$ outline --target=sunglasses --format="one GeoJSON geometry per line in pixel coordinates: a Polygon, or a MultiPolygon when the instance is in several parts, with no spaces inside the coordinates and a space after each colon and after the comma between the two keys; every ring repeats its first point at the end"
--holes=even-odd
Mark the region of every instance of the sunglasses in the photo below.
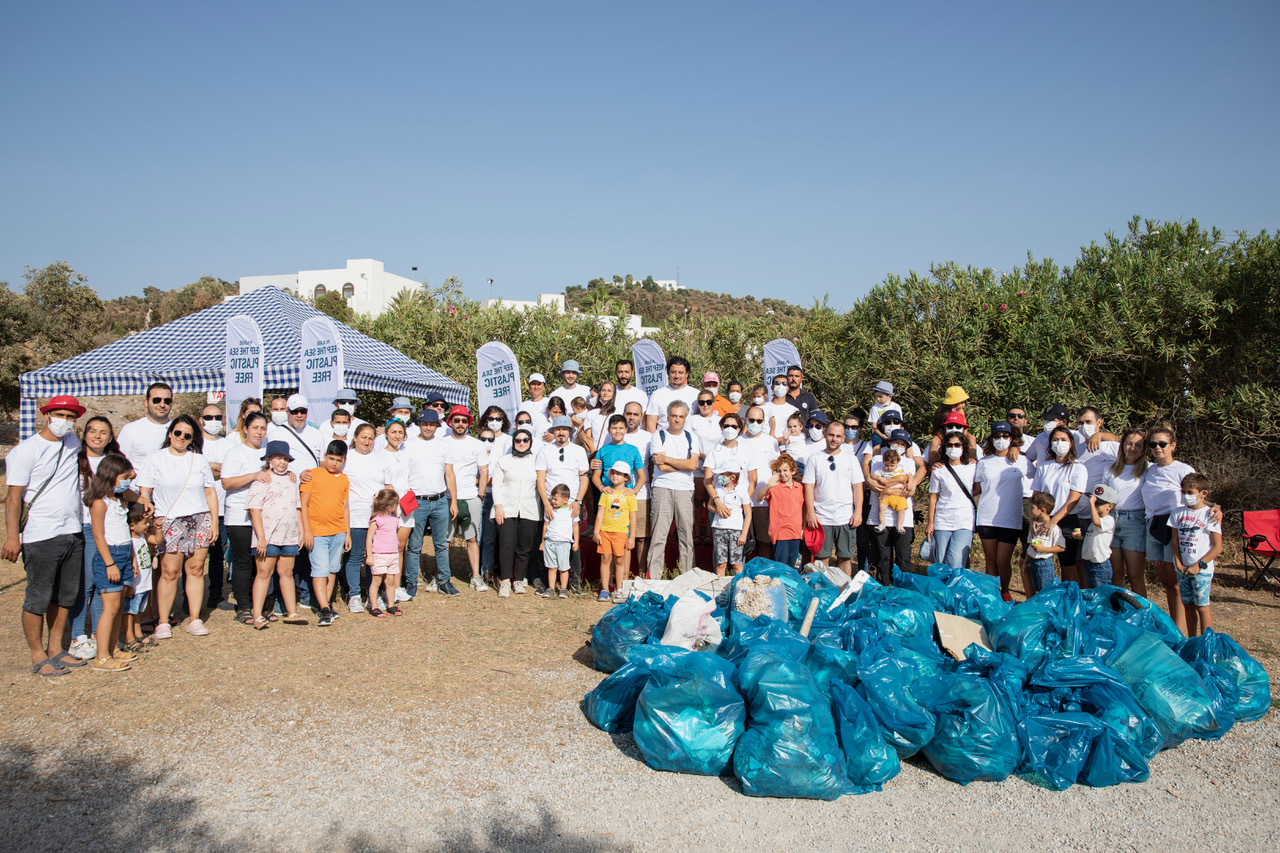
{"type": "Polygon", "coordinates": [[[845,422],[844,426],[847,429],[857,430],[860,429],[860,424],[858,423],[845,422]]]}
{"type": "Polygon", "coordinates": [[[1011,420],[1026,420],[1026,415],[1022,413],[1008,413],[1006,419],[1011,420]]]}
{"type": "Polygon", "coordinates": [[[700,407],[713,406],[713,400],[698,400],[697,402],[700,407]]]}
{"type": "Polygon", "coordinates": [[[307,414],[309,410],[306,408],[299,408],[290,410],[290,414],[307,414]]]}
{"type": "Polygon", "coordinates": [[[171,404],[173,397],[151,397],[150,402],[157,405],[162,404],[171,404]]]}
{"type": "Polygon", "coordinates": [[[437,401],[430,404],[429,405],[430,408],[437,408],[443,410],[445,407],[445,403],[441,401],[437,401]]]}
{"type": "Polygon", "coordinates": [[[493,443],[495,439],[491,437],[487,438],[483,438],[483,437],[479,440],[485,443],[493,443]]]}
{"type": "Polygon", "coordinates": [[[563,462],[565,459],[565,451],[562,447],[559,451],[559,461],[563,462]]]}
{"type": "Polygon", "coordinates": [[[829,468],[832,472],[837,468],[835,463],[834,456],[830,455],[827,458],[829,464],[829,468]]]}
{"type": "Polygon", "coordinates": [[[748,423],[763,424],[764,420],[763,418],[759,419],[754,419],[748,418],[748,423]]]}
{"type": "Polygon", "coordinates": [[[528,443],[532,440],[527,437],[518,437],[513,440],[513,443],[528,443]]]}
{"type": "Polygon", "coordinates": [[[467,419],[458,417],[460,418],[455,418],[450,422],[454,425],[465,424],[469,423],[467,419]]]}
{"type": "Polygon", "coordinates": [[[962,444],[953,443],[949,443],[944,446],[947,448],[962,448],[962,444]]]}
{"type": "Polygon", "coordinates": [[[194,437],[192,433],[187,433],[175,431],[171,433],[171,437],[184,440],[190,440],[194,437]]]}
{"type": "Polygon", "coordinates": [[[1163,449],[1168,447],[1171,442],[1165,441],[1148,441],[1146,445],[1150,448],[1159,448],[1163,449]]]}
{"type": "Polygon", "coordinates": [[[222,416],[219,414],[217,415],[202,415],[200,420],[207,422],[217,420],[221,420],[222,416]]]}

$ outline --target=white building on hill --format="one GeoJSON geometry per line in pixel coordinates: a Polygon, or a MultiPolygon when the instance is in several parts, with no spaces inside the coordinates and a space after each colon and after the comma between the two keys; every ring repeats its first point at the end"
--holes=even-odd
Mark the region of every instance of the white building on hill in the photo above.
{"type": "MultiPolygon", "coordinates": [[[[481,304],[482,309],[502,308],[523,311],[532,310],[541,307],[550,307],[555,313],[567,313],[564,294],[539,294],[537,301],[527,301],[496,299],[485,300],[481,304]]],[[[641,315],[625,315],[624,321],[625,327],[634,337],[639,338],[658,332],[659,328],[643,326],[641,315]]],[[[619,319],[615,316],[605,315],[584,315],[593,317],[603,326],[608,327],[619,319]]]]}
{"type": "Polygon", "coordinates": [[[407,288],[412,291],[420,290],[423,283],[385,271],[383,262],[370,259],[346,260],[346,268],[323,270],[303,270],[294,274],[246,276],[239,279],[240,296],[268,286],[273,286],[302,298],[313,299],[328,292],[338,292],[346,299],[352,310],[358,314],[380,315],[387,310],[398,293],[407,288]]]}

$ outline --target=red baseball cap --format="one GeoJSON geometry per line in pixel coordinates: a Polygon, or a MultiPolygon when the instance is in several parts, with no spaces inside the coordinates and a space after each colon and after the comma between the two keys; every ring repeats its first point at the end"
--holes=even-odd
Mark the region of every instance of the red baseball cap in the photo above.
{"type": "Polygon", "coordinates": [[[460,405],[455,405],[449,412],[445,420],[450,421],[456,416],[460,415],[466,417],[469,425],[472,423],[472,417],[466,406],[460,405]]]}
{"type": "Polygon", "coordinates": [[[963,413],[957,411],[948,413],[943,421],[944,425],[957,424],[967,428],[968,424],[963,413]]]}
{"type": "Polygon", "coordinates": [[[709,371],[709,372],[704,373],[703,379],[703,383],[712,382],[720,383],[720,379],[717,373],[709,371]]]}
{"type": "Polygon", "coordinates": [[[805,545],[814,557],[822,550],[825,540],[825,533],[823,527],[819,526],[814,528],[805,527],[803,535],[805,545]]]}
{"type": "Polygon", "coordinates": [[[84,415],[86,411],[85,407],[81,405],[76,397],[68,395],[59,395],[50,399],[48,403],[41,407],[39,411],[43,414],[47,414],[51,411],[58,410],[70,410],[75,412],[77,418],[84,415]]]}

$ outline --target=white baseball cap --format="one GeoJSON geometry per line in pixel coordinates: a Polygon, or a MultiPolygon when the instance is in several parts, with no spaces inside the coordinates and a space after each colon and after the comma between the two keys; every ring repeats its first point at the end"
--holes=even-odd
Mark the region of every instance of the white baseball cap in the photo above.
{"type": "Polygon", "coordinates": [[[544,376],[540,373],[535,372],[528,377],[528,382],[540,382],[545,385],[546,381],[544,376]]]}
{"type": "Polygon", "coordinates": [[[287,398],[286,407],[290,412],[297,409],[305,409],[309,408],[309,404],[306,398],[299,393],[294,393],[287,398]]]}
{"type": "Polygon", "coordinates": [[[621,460],[617,460],[610,467],[610,472],[616,472],[624,474],[629,478],[632,473],[631,466],[625,461],[621,460]]]}

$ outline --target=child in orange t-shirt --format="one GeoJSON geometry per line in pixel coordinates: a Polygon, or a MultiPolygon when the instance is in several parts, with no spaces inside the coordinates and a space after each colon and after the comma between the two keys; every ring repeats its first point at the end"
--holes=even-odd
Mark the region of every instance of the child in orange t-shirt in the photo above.
{"type": "Polygon", "coordinates": [[[332,440],[326,449],[323,467],[312,469],[310,480],[301,484],[302,546],[310,550],[311,574],[319,607],[319,626],[328,626],[337,618],[330,604],[344,552],[351,549],[349,514],[349,480],[342,470],[346,460],[347,447],[344,441],[332,440]]]}
{"type": "Polygon", "coordinates": [[[758,488],[754,497],[758,501],[765,501],[770,505],[769,522],[769,533],[773,543],[773,560],[793,567],[798,567],[803,530],[803,520],[804,488],[796,478],[798,470],[797,462],[788,454],[783,452],[769,465],[773,473],[767,482],[758,488]]]}

